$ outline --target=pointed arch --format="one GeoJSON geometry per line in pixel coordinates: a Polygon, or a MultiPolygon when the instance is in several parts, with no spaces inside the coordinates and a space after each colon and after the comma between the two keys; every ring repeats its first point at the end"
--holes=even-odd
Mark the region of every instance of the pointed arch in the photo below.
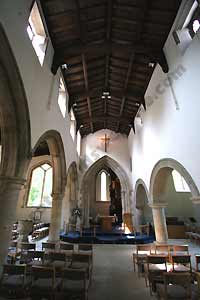
{"type": "Polygon", "coordinates": [[[53,174],[53,194],[64,194],[66,182],[66,162],[65,157],[64,148],[61,136],[60,135],[57,131],[53,130],[48,130],[50,131],[45,132],[39,139],[32,151],[33,155],[38,147],[42,142],[46,142],[48,146],[50,154],[52,158],[53,174]]]}
{"type": "Polygon", "coordinates": [[[132,191],[131,186],[128,175],[127,174],[124,169],[120,166],[118,162],[106,155],[99,159],[90,166],[84,174],[82,178],[80,193],[81,191],[82,205],[84,206],[83,210],[84,218],[85,223],[87,223],[89,218],[89,207],[88,192],[90,188],[90,179],[95,176],[103,169],[108,167],[116,174],[120,181],[121,187],[122,209],[124,213],[126,212],[130,212],[131,208],[131,202],[130,200],[132,191]]]}

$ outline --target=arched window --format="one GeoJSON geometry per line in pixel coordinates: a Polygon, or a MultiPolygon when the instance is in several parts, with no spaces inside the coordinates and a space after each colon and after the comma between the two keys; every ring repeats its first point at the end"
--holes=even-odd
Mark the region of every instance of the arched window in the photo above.
{"type": "Polygon", "coordinates": [[[52,207],[52,195],[51,197],[52,191],[52,179],[53,175],[52,168],[49,164],[45,163],[33,169],[31,176],[31,181],[28,198],[27,206],[30,207],[52,207]]]}
{"type": "Polygon", "coordinates": [[[64,83],[62,77],[60,77],[59,90],[58,102],[60,110],[62,114],[63,118],[65,118],[66,112],[66,91],[64,83]]]}
{"type": "Polygon", "coordinates": [[[71,109],[70,114],[70,133],[73,140],[75,139],[76,122],[76,120],[74,114],[73,109],[71,109]]]}
{"type": "Polygon", "coordinates": [[[110,176],[105,170],[101,170],[98,174],[96,178],[96,201],[110,201],[109,184],[110,186],[110,176]]]}
{"type": "Polygon", "coordinates": [[[101,174],[101,198],[100,196],[101,201],[107,201],[107,174],[103,171],[101,174]]]}

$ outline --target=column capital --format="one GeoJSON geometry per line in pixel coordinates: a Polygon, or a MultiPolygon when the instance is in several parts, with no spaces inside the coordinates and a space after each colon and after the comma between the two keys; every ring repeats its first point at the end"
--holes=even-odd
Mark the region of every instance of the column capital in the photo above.
{"type": "Polygon", "coordinates": [[[153,209],[157,209],[166,208],[168,205],[169,204],[165,202],[161,202],[159,203],[149,203],[149,207],[153,209]]]}
{"type": "Polygon", "coordinates": [[[190,200],[191,200],[193,204],[200,204],[200,196],[194,196],[196,197],[191,197],[190,200]]]}

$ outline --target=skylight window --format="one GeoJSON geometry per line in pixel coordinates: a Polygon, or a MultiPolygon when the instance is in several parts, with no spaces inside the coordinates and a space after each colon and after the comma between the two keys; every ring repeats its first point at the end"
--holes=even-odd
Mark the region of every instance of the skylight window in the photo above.
{"type": "Polygon", "coordinates": [[[176,192],[190,192],[190,189],[184,178],[182,177],[180,173],[178,173],[175,169],[174,171],[173,169],[172,174],[173,179],[176,192]]]}
{"type": "Polygon", "coordinates": [[[29,38],[31,41],[34,49],[38,57],[40,64],[43,65],[45,54],[46,49],[47,45],[47,38],[43,23],[41,18],[37,3],[35,2],[32,8],[29,18],[28,22],[27,31],[29,38]]]}
{"type": "Polygon", "coordinates": [[[60,77],[59,90],[58,102],[60,110],[62,114],[63,118],[65,118],[66,114],[66,91],[64,83],[62,77],[60,77]]]}

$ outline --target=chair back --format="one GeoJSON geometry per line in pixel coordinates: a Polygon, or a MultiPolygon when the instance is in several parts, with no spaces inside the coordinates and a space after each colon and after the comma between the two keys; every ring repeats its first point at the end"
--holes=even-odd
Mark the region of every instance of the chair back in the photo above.
{"type": "Polygon", "coordinates": [[[44,248],[44,250],[48,249],[46,250],[50,249],[51,250],[55,250],[56,246],[56,243],[50,242],[42,242],[42,251],[44,248]]]}
{"type": "Polygon", "coordinates": [[[166,261],[167,257],[165,256],[150,255],[148,256],[147,257],[147,263],[150,264],[165,264],[166,266],[166,261]]]}
{"type": "Polygon", "coordinates": [[[25,277],[26,269],[26,265],[21,265],[23,264],[18,265],[8,264],[8,265],[6,264],[4,265],[3,266],[3,275],[7,274],[8,275],[24,275],[25,277]]]}
{"type": "Polygon", "coordinates": [[[79,269],[65,268],[62,273],[62,278],[64,278],[70,280],[86,280],[86,270],[84,269],[79,269]]]}
{"type": "Polygon", "coordinates": [[[44,258],[44,253],[45,255],[44,251],[34,251],[34,259],[36,259],[40,260],[40,258],[43,262],[44,258]]]}
{"type": "Polygon", "coordinates": [[[53,282],[55,278],[55,269],[52,267],[36,266],[32,266],[32,279],[35,280],[39,279],[40,278],[52,278],[53,282]]]}
{"type": "Polygon", "coordinates": [[[73,244],[61,243],[60,244],[60,250],[74,251],[74,245],[73,244]]]}
{"type": "Polygon", "coordinates": [[[93,250],[93,245],[91,244],[78,244],[78,251],[88,251],[92,252],[93,250]]]}
{"type": "Polygon", "coordinates": [[[65,253],[57,252],[53,252],[49,253],[49,259],[52,261],[64,261],[65,263],[66,259],[65,253]]]}
{"type": "Polygon", "coordinates": [[[174,255],[182,254],[182,255],[184,254],[188,255],[189,254],[189,250],[188,245],[173,245],[173,251],[174,255]]]}
{"type": "Polygon", "coordinates": [[[23,242],[19,244],[19,248],[20,248],[22,252],[25,251],[31,250],[35,250],[36,246],[36,244],[34,243],[29,243],[23,242]]]}
{"type": "Polygon", "coordinates": [[[152,252],[152,245],[150,244],[142,245],[144,244],[140,245],[138,245],[140,244],[136,245],[136,253],[139,254],[145,254],[150,255],[152,252]]]}
{"type": "Polygon", "coordinates": [[[92,261],[92,255],[90,254],[82,254],[78,253],[77,255],[77,253],[73,253],[72,256],[72,262],[77,261],[75,262],[80,262],[91,263],[92,261]]]}
{"type": "Polygon", "coordinates": [[[186,268],[188,268],[188,272],[192,272],[191,260],[191,256],[189,255],[172,255],[172,263],[173,271],[186,272],[186,268]],[[181,270],[176,269],[175,265],[183,265],[183,270],[179,269],[181,270]]]}
{"type": "Polygon", "coordinates": [[[199,267],[200,261],[200,255],[195,255],[196,268],[196,272],[199,272],[200,271],[199,267]]]}

